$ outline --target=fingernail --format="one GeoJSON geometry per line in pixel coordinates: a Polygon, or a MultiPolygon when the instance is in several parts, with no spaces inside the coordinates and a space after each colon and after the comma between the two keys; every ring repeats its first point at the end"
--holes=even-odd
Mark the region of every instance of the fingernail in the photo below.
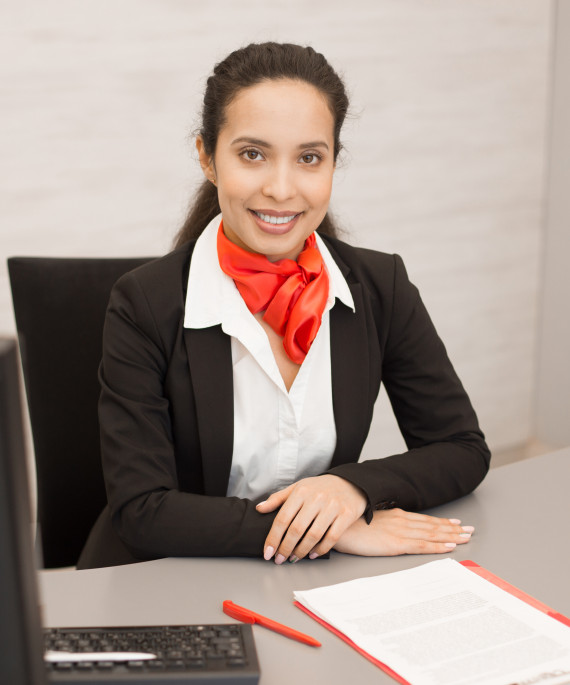
{"type": "Polygon", "coordinates": [[[444,543],[446,547],[452,549],[456,547],[456,543],[447,542],[449,543],[444,543]]]}
{"type": "Polygon", "coordinates": [[[264,551],[264,559],[269,561],[272,557],[275,551],[273,547],[269,546],[267,546],[264,551]]]}
{"type": "Polygon", "coordinates": [[[259,502],[256,506],[256,508],[261,506],[265,504],[267,500],[263,500],[265,501],[259,502]]]}
{"type": "Polygon", "coordinates": [[[471,537],[471,533],[463,533],[458,535],[461,537],[464,538],[469,538],[471,537]]]}
{"type": "Polygon", "coordinates": [[[318,558],[319,554],[315,552],[311,552],[309,555],[309,557],[312,561],[313,560],[317,558],[318,558]]]}
{"type": "Polygon", "coordinates": [[[286,560],[285,556],[281,554],[277,554],[277,555],[275,558],[275,563],[279,565],[280,564],[281,564],[286,560]]]}
{"type": "Polygon", "coordinates": [[[292,563],[294,563],[298,561],[298,557],[294,556],[296,555],[291,555],[289,558],[289,562],[292,563]]]}
{"type": "Polygon", "coordinates": [[[474,527],[472,526],[462,526],[462,530],[468,533],[472,533],[474,531],[474,527]]]}
{"type": "Polygon", "coordinates": [[[449,522],[452,524],[459,525],[461,522],[461,520],[457,519],[449,519],[449,522]]]}

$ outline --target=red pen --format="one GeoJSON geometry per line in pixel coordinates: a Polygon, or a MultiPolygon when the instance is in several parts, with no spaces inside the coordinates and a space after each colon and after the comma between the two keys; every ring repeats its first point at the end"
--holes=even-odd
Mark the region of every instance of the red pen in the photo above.
{"type": "Polygon", "coordinates": [[[321,643],[312,637],[295,630],[236,604],[229,600],[223,601],[223,611],[229,616],[242,622],[252,624],[256,623],[267,628],[290,638],[314,647],[320,647],[321,643]]]}

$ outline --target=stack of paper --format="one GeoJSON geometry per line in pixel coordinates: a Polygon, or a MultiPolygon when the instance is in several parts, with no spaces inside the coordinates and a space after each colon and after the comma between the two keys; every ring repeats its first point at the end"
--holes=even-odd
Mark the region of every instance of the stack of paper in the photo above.
{"type": "Polygon", "coordinates": [[[558,685],[570,682],[570,629],[568,620],[503,582],[503,589],[493,583],[501,581],[488,575],[492,582],[482,577],[486,572],[471,561],[465,566],[449,558],[400,572],[355,580],[331,586],[293,593],[297,604],[398,680],[416,685],[467,685],[471,683],[490,685],[558,685]]]}

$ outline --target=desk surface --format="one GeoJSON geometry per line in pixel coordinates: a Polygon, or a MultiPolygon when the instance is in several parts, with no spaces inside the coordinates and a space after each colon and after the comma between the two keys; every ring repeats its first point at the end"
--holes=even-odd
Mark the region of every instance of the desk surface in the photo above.
{"type": "MultiPolygon", "coordinates": [[[[260,627],[254,627],[263,685],[322,682],[328,684],[354,682],[394,683],[390,678],[329,632],[292,605],[292,592],[362,577],[383,574],[408,568],[442,557],[437,555],[367,558],[333,553],[329,560],[306,561],[278,566],[260,559],[232,559],[172,558],[113,568],[81,571],[42,571],[40,575],[44,622],[48,626],[134,625],[231,622],[222,611],[222,600],[228,599],[316,637],[323,647],[316,649],[294,642],[260,627]]],[[[570,591],[568,581],[570,562],[569,526],[570,520],[570,447],[556,452],[492,470],[481,486],[469,496],[435,509],[429,513],[458,518],[476,529],[470,542],[455,549],[449,556],[457,560],[472,559],[564,614],[570,615],[570,591]]]]}

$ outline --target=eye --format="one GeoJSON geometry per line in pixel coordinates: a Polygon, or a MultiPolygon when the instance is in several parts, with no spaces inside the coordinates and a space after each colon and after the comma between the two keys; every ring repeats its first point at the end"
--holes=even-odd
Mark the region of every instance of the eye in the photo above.
{"type": "Polygon", "coordinates": [[[308,165],[314,165],[321,161],[321,156],[316,153],[306,153],[299,158],[303,164],[308,165]]]}
{"type": "Polygon", "coordinates": [[[257,161],[263,158],[261,154],[258,150],[252,149],[245,149],[241,154],[241,156],[250,161],[257,161]]]}

